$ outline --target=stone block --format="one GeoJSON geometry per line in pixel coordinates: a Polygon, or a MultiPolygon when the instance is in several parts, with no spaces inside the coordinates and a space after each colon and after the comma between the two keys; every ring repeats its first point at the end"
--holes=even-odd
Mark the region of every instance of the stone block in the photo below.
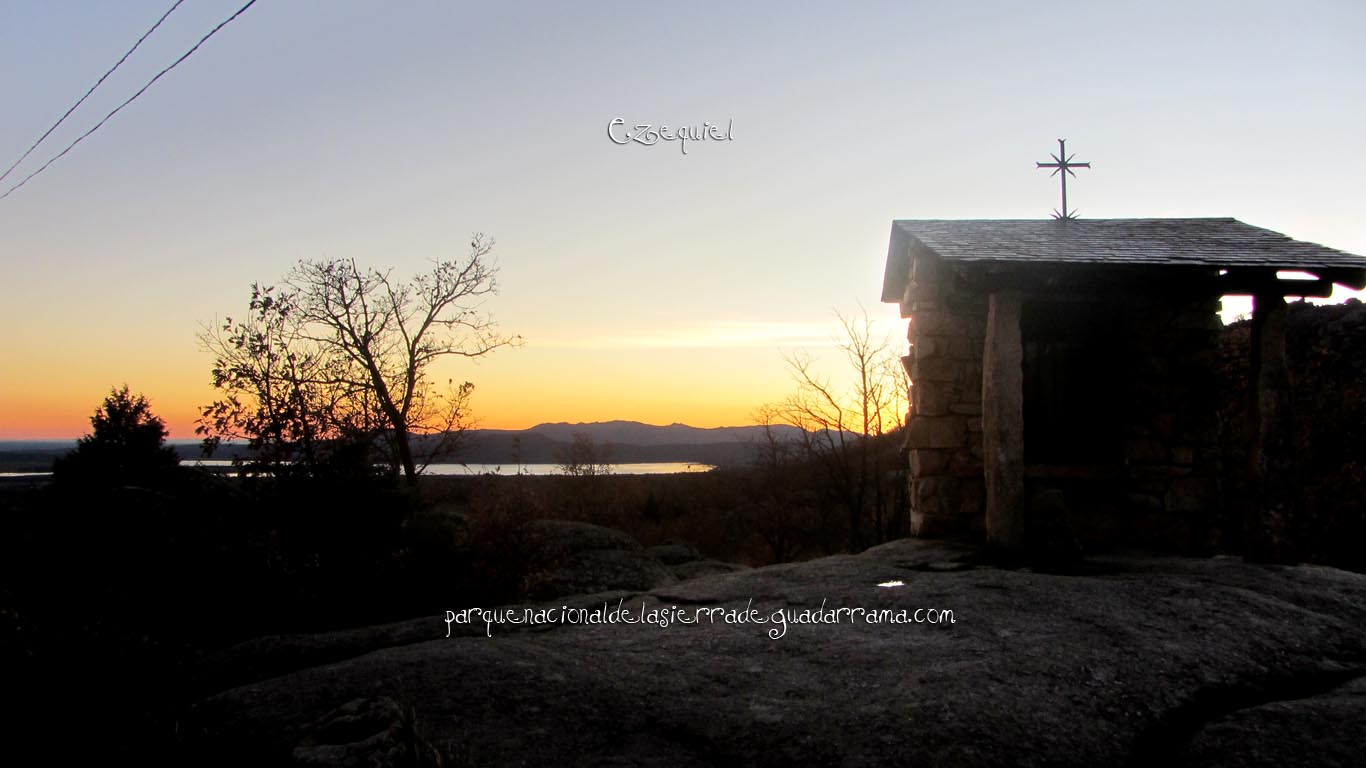
{"type": "Polygon", "coordinates": [[[1136,479],[1163,481],[1176,477],[1191,475],[1192,468],[1188,466],[1179,466],[1167,463],[1159,463],[1157,464],[1144,464],[1130,465],[1129,470],[1130,476],[1136,479]]]}
{"type": "Polygon", "coordinates": [[[916,482],[912,482],[911,535],[927,537],[961,534],[973,529],[974,524],[979,524],[983,513],[983,495],[980,482],[962,481],[950,478],[933,478],[918,487],[916,482]]]}
{"type": "Polygon", "coordinates": [[[1151,495],[1161,499],[1165,494],[1169,485],[1169,480],[1156,478],[1136,478],[1132,485],[1132,493],[1151,495]]]}
{"type": "Polygon", "coordinates": [[[1218,503],[1218,487],[1213,478],[1196,476],[1174,479],[1168,488],[1165,498],[1166,510],[1177,514],[1186,515],[1204,513],[1213,513],[1218,503]]]}
{"type": "Polygon", "coordinates": [[[1165,440],[1172,438],[1175,430],[1175,418],[1173,414],[1167,413],[1156,415],[1152,420],[1152,425],[1155,436],[1165,440]]]}
{"type": "Polygon", "coordinates": [[[981,387],[983,376],[983,367],[980,360],[974,360],[966,363],[963,369],[965,382],[970,390],[981,392],[981,387]]]}
{"type": "Polygon", "coordinates": [[[951,333],[952,320],[949,314],[942,310],[918,308],[910,319],[912,333],[919,336],[932,335],[943,333],[947,327],[951,333]]]}
{"type": "Polygon", "coordinates": [[[926,381],[953,382],[958,378],[963,368],[964,364],[960,362],[941,358],[924,359],[917,356],[913,364],[912,379],[917,382],[926,381]]]}
{"type": "Polygon", "coordinates": [[[1154,495],[1137,493],[1126,495],[1126,507],[1133,516],[1138,517],[1163,514],[1165,508],[1162,498],[1154,495]]]}
{"type": "Polygon", "coordinates": [[[1168,451],[1166,445],[1160,441],[1148,438],[1136,438],[1127,441],[1125,452],[1126,458],[1133,462],[1154,464],[1168,461],[1168,451]]]}
{"type": "Polygon", "coordinates": [[[910,481],[910,492],[912,504],[918,507],[922,507],[926,504],[934,501],[941,491],[943,483],[941,478],[935,477],[913,477],[910,481]]]}
{"type": "Polygon", "coordinates": [[[984,480],[965,480],[960,484],[958,500],[959,517],[978,523],[984,521],[985,511],[985,501],[986,497],[984,480]]]}
{"type": "Polygon", "coordinates": [[[981,345],[975,342],[969,337],[959,335],[947,339],[947,348],[945,353],[949,358],[964,360],[980,359],[981,345]]]}
{"type": "Polygon", "coordinates": [[[983,477],[983,465],[981,460],[974,457],[969,451],[962,450],[952,452],[947,469],[949,474],[958,477],[983,477]]]}
{"type": "Polygon", "coordinates": [[[922,515],[932,517],[943,517],[952,516],[957,500],[957,484],[953,479],[941,477],[924,477],[911,480],[911,498],[912,508],[919,511],[922,515]]]}
{"type": "Polygon", "coordinates": [[[955,403],[949,406],[949,412],[957,415],[978,416],[982,415],[982,404],[979,398],[955,403]]]}
{"type": "Polygon", "coordinates": [[[938,287],[936,286],[913,282],[906,292],[904,298],[909,299],[915,310],[921,311],[938,309],[941,304],[938,287]]]}
{"type": "Polygon", "coordinates": [[[921,415],[912,419],[908,426],[908,444],[913,448],[960,448],[967,444],[967,434],[964,421],[960,416],[929,416],[921,415]]]}
{"type": "Polygon", "coordinates": [[[918,478],[945,474],[948,467],[951,455],[949,451],[930,449],[914,449],[909,451],[911,472],[913,477],[918,478]]]}
{"type": "Polygon", "coordinates": [[[930,515],[919,509],[913,507],[910,516],[911,520],[910,531],[912,536],[926,538],[940,537],[958,533],[962,524],[956,518],[942,516],[930,515]]]}
{"type": "Polygon", "coordinates": [[[1191,538],[1191,528],[1183,519],[1169,512],[1165,514],[1136,517],[1131,523],[1133,542],[1136,546],[1163,551],[1180,552],[1189,550],[1191,538]]]}
{"type": "Polygon", "coordinates": [[[942,416],[948,412],[948,407],[950,388],[941,382],[925,381],[912,388],[913,406],[914,412],[921,416],[942,416]]]}

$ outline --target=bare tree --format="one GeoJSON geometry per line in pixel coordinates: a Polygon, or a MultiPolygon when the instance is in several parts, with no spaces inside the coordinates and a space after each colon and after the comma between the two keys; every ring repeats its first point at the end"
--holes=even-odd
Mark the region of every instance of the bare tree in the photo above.
{"type": "Polygon", "coordinates": [[[587,432],[574,432],[571,443],[557,452],[559,468],[563,474],[580,477],[593,477],[611,474],[612,469],[610,461],[611,445],[607,443],[600,444],[587,432]]]}
{"type": "Polygon", "coordinates": [[[900,497],[894,488],[899,471],[896,459],[899,447],[890,435],[903,426],[907,403],[908,383],[905,372],[886,339],[875,340],[871,321],[865,312],[857,319],[837,314],[843,333],[838,345],[846,359],[853,384],[840,386],[818,373],[810,355],[800,351],[786,357],[798,389],[774,409],[783,421],[798,428],[799,453],[817,475],[819,516],[827,517],[831,506],[844,510],[849,550],[860,551],[871,541],[883,541],[900,532],[898,501],[900,497]]]}
{"type": "Polygon", "coordinates": [[[561,496],[562,505],[580,519],[592,519],[610,507],[611,487],[606,481],[612,470],[610,462],[611,447],[610,443],[599,443],[588,432],[574,432],[570,444],[557,450],[557,459],[560,471],[566,476],[561,496]]]}
{"type": "Polygon", "coordinates": [[[800,553],[819,532],[830,528],[827,520],[813,519],[817,512],[828,512],[828,506],[812,504],[809,474],[802,465],[799,441],[792,436],[790,426],[786,422],[783,410],[771,403],[757,408],[753,418],[756,425],[762,427],[762,434],[753,442],[754,450],[751,476],[754,482],[750,500],[742,512],[745,522],[768,548],[773,562],[786,562],[800,553]]]}
{"type": "Polygon", "coordinates": [[[201,344],[216,355],[212,379],[225,396],[202,409],[199,431],[211,449],[222,438],[245,438],[274,465],[314,464],[339,445],[382,445],[394,470],[411,482],[427,463],[453,449],[470,421],[469,400],[474,384],[449,381],[439,389],[430,377],[431,364],[444,357],[478,358],[521,339],[502,335],[482,306],[485,298],[496,293],[496,268],[489,256],[493,243],[476,234],[466,259],[437,261],[429,271],[406,282],[396,279],[391,270],[361,269],[354,260],[299,261],[277,288],[253,284],[247,320],[226,322],[201,334],[201,344]]]}

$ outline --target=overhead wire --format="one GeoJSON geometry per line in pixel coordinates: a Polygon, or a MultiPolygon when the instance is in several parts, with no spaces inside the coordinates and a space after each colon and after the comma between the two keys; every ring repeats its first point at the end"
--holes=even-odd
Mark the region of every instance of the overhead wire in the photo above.
{"type": "Polygon", "coordinates": [[[68,146],[22,180],[0,195],[0,200],[4,200],[73,149],[78,144],[96,131],[115,115],[138,98],[164,75],[195,53],[202,45],[224,27],[236,19],[258,1],[250,0],[248,2],[202,37],[196,44],[169,65],[161,70],[135,93],[116,107],[91,128],[71,142],[68,146]]]}
{"type": "Polygon", "coordinates": [[[19,165],[45,140],[116,70],[126,61],[129,57],[165,20],[173,12],[185,1],[177,0],[158,20],[154,25],[138,38],[131,48],[126,51],[112,67],[107,70],[83,96],[82,96],[22,154],[19,158],[0,175],[1,182],[19,165]]]}

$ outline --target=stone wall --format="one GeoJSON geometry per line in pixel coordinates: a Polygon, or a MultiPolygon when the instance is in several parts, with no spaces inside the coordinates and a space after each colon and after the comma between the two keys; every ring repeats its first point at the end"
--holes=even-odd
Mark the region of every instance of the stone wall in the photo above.
{"type": "MultiPolygon", "coordinates": [[[[1162,290],[1138,291],[1112,299],[1120,364],[1113,412],[1096,416],[1123,433],[1123,463],[1096,474],[1026,468],[1026,495],[1064,500],[1066,517],[1082,546],[1093,549],[1126,544],[1178,551],[1205,550],[1220,504],[1218,422],[1217,298],[1184,299],[1162,290]]],[[[910,320],[906,363],[912,382],[908,435],[912,534],[922,536],[984,533],[985,495],[982,459],[982,356],[986,319],[987,296],[970,290],[928,258],[917,263],[901,307],[910,320]]]]}
{"type": "Polygon", "coordinates": [[[1160,298],[1130,300],[1125,306],[1123,333],[1130,391],[1125,447],[1126,479],[1122,525],[1116,533],[1132,544],[1182,551],[1202,551],[1208,547],[1211,527],[1218,516],[1220,503],[1219,382],[1218,338],[1222,325],[1216,313],[1220,302],[1215,298],[1179,300],[1160,298]]]}
{"type": "Polygon", "coordinates": [[[928,259],[919,261],[902,305],[903,315],[910,314],[908,372],[912,380],[910,417],[907,428],[910,467],[909,492],[912,535],[935,536],[983,530],[985,491],[982,462],[982,359],[986,314],[986,298],[958,291],[953,276],[938,268],[938,263],[928,259]]]}

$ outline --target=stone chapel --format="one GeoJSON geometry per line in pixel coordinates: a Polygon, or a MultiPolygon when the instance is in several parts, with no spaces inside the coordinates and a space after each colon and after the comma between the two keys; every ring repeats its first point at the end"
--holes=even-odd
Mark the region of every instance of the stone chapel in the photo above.
{"type": "Polygon", "coordinates": [[[1289,377],[1285,354],[1285,297],[1326,297],[1335,283],[1356,289],[1366,288],[1366,259],[1226,218],[1056,220],[894,220],[881,296],[909,319],[909,354],[903,359],[912,382],[908,428],[910,521],[914,535],[977,533],[996,549],[1025,550],[1047,538],[1041,504],[1064,516],[1078,541],[1131,541],[1183,549],[1220,506],[1217,347],[1220,297],[1240,294],[1254,297],[1250,413],[1256,434],[1255,465],[1250,468],[1257,508],[1245,512],[1259,534],[1248,544],[1265,559],[1276,559],[1277,538],[1296,493],[1289,472],[1289,377]]]}

